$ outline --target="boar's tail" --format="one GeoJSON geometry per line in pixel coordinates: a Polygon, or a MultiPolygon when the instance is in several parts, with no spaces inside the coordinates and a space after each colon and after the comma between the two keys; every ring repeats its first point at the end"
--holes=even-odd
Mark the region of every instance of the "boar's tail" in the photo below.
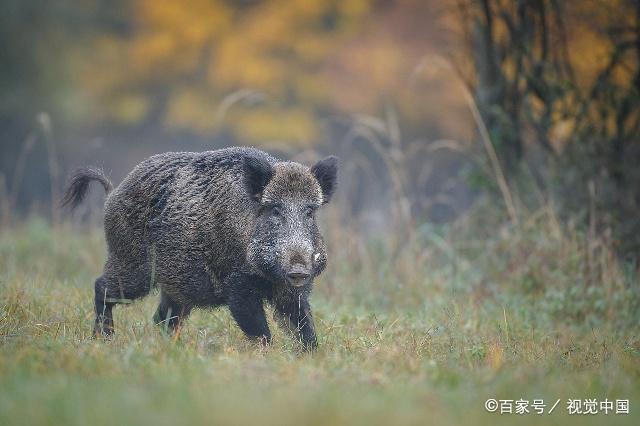
{"type": "Polygon", "coordinates": [[[72,210],[78,206],[84,199],[89,187],[91,181],[98,181],[103,187],[107,194],[112,190],[112,184],[101,169],[89,167],[83,167],[75,170],[70,177],[68,181],[64,195],[61,201],[61,207],[69,205],[72,210]]]}

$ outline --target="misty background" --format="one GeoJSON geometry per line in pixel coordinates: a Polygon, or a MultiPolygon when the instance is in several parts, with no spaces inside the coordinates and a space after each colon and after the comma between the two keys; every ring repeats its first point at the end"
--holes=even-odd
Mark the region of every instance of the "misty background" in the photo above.
{"type": "MultiPolygon", "coordinates": [[[[0,198],[3,224],[8,226],[28,214],[44,215],[57,222],[66,218],[56,205],[67,174],[80,165],[102,166],[116,185],[140,160],[164,151],[205,151],[235,145],[252,145],[280,156],[309,164],[325,154],[341,157],[340,189],[332,211],[343,223],[365,232],[418,228],[423,224],[446,224],[467,216],[494,215],[513,225],[541,206],[551,206],[561,219],[607,237],[623,256],[637,256],[640,238],[639,194],[640,66],[640,1],[568,1],[430,0],[260,1],[198,0],[187,2],[68,0],[53,2],[6,0],[0,1],[0,198]]],[[[75,220],[99,220],[103,195],[96,191],[75,220]]]]}

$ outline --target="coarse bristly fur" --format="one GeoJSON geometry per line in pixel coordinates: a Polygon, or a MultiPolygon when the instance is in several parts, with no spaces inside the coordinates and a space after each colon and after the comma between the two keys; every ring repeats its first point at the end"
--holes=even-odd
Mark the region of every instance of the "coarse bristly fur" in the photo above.
{"type": "MultiPolygon", "coordinates": [[[[179,152],[154,155],[141,163],[106,197],[104,222],[108,253],[103,274],[95,282],[95,334],[110,335],[114,330],[112,312],[113,305],[146,296],[154,286],[160,288],[161,300],[153,320],[171,330],[176,329],[194,307],[211,307],[227,305],[236,321],[246,335],[268,343],[271,339],[263,305],[265,301],[273,305],[278,321],[295,334],[307,349],[315,348],[317,343],[311,310],[308,300],[314,278],[322,272],[327,262],[326,249],[315,219],[316,210],[331,199],[337,180],[337,157],[327,157],[310,168],[298,163],[279,160],[262,151],[253,148],[235,147],[201,153],[179,152]]],[[[112,185],[100,170],[90,168],[76,170],[70,179],[63,202],[74,207],[81,202],[92,180],[99,181],[108,193],[112,185]]]]}

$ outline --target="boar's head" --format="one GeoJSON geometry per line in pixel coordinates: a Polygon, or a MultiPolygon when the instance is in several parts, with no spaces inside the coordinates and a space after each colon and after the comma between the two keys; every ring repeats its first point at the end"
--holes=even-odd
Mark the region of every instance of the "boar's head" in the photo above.
{"type": "Polygon", "coordinates": [[[245,186],[255,204],[255,224],[247,251],[247,259],[252,268],[273,282],[282,283],[295,287],[302,287],[308,284],[324,269],[327,259],[326,249],[316,222],[316,211],[324,204],[329,202],[336,187],[337,179],[337,158],[330,156],[318,162],[310,168],[294,162],[280,162],[272,165],[268,161],[253,157],[247,157],[244,162],[244,180],[245,186]]]}

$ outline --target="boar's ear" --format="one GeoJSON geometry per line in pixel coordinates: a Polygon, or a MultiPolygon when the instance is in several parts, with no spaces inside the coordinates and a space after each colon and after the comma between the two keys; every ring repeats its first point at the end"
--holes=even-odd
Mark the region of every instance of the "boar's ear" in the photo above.
{"type": "Polygon", "coordinates": [[[337,184],[338,158],[334,156],[331,156],[319,161],[311,167],[311,172],[315,177],[319,183],[322,190],[323,198],[323,203],[325,204],[329,202],[336,188],[337,184]]]}
{"type": "Polygon", "coordinates": [[[274,173],[270,163],[267,160],[254,157],[245,157],[243,166],[244,172],[244,183],[247,190],[252,198],[259,201],[265,187],[271,179],[274,173]]]}

